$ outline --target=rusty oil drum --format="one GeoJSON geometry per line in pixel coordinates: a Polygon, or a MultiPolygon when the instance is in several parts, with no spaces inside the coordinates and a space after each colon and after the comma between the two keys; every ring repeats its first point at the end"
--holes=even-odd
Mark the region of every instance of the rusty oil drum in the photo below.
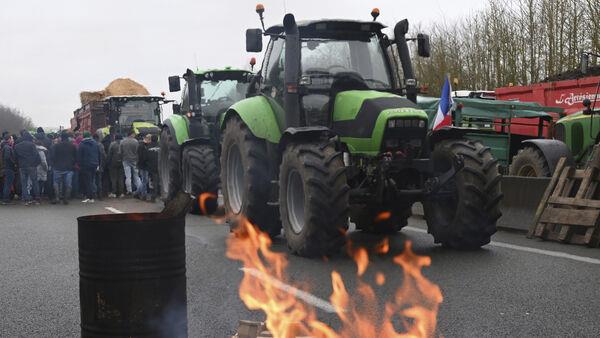
{"type": "Polygon", "coordinates": [[[187,337],[186,259],[185,252],[185,217],[169,217],[155,213],[140,213],[138,214],[117,214],[78,217],[79,262],[80,268],[80,297],[82,337],[187,337]]]}

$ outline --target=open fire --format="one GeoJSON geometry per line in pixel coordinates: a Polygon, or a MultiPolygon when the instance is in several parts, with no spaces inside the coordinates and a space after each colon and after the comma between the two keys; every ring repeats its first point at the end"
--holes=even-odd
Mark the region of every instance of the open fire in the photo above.
{"type": "MultiPolygon", "coordinates": [[[[342,324],[337,331],[317,318],[315,309],[299,300],[294,293],[301,293],[302,287],[296,286],[291,290],[281,286],[290,284],[286,274],[287,260],[285,255],[271,250],[271,239],[247,220],[241,219],[239,229],[227,240],[227,257],[243,262],[244,275],[239,290],[240,298],[250,310],[262,310],[266,316],[266,326],[275,338],[302,337],[319,337],[330,338],[353,337],[433,337],[436,333],[436,324],[438,308],[443,299],[442,294],[438,286],[426,279],[421,272],[422,268],[431,265],[431,258],[413,254],[411,242],[406,242],[404,253],[394,257],[393,262],[403,269],[402,283],[391,299],[384,300],[378,299],[374,288],[362,279],[369,266],[369,251],[364,248],[349,248],[350,254],[357,266],[357,289],[353,294],[349,293],[341,274],[335,271],[331,273],[333,291],[329,299],[342,324]],[[378,313],[372,309],[381,309],[382,313],[378,313]]],[[[389,243],[386,238],[373,249],[373,253],[380,255],[389,254],[389,243]]],[[[381,286],[386,283],[386,275],[382,272],[375,272],[375,285],[381,286]]]]}

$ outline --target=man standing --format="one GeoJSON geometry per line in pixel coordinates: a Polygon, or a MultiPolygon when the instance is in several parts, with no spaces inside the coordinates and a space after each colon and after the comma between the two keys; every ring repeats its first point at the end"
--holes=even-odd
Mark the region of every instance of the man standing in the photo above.
{"type": "Polygon", "coordinates": [[[95,175],[94,183],[96,188],[98,200],[102,200],[104,193],[108,191],[104,189],[103,179],[105,178],[103,176],[106,164],[106,160],[107,154],[105,150],[104,145],[100,142],[100,138],[98,134],[94,134],[93,137],[94,140],[97,144],[100,151],[100,161],[99,168],[95,175]]]}
{"type": "Polygon", "coordinates": [[[133,193],[132,184],[132,180],[136,187],[136,194],[141,188],[141,182],[138,173],[138,151],[139,143],[135,137],[135,132],[131,129],[127,138],[121,142],[120,146],[120,150],[122,157],[123,161],[123,165],[125,177],[125,183],[128,195],[131,195],[133,193]]]}
{"type": "Polygon", "coordinates": [[[158,142],[158,135],[152,135],[150,144],[147,145],[148,150],[147,155],[147,161],[148,171],[150,179],[151,185],[150,193],[147,200],[154,202],[158,193],[159,189],[158,166],[158,155],[160,150],[158,142]]]}
{"type": "Polygon", "coordinates": [[[144,200],[147,196],[149,179],[148,164],[148,146],[151,142],[151,134],[146,134],[142,142],[140,142],[138,149],[138,165],[141,182],[140,188],[137,195],[140,199],[144,200]]]}
{"type": "Polygon", "coordinates": [[[61,184],[63,187],[63,204],[67,204],[71,194],[73,175],[76,163],[77,151],[75,146],[69,139],[68,133],[64,132],[60,136],[60,142],[51,147],[50,157],[52,162],[53,172],[53,177],[54,199],[52,203],[57,204],[60,198],[61,184]]]}
{"type": "Polygon", "coordinates": [[[107,158],[107,164],[109,172],[111,185],[111,194],[109,194],[110,199],[119,196],[120,197],[124,197],[124,171],[122,161],[122,157],[120,151],[120,144],[123,138],[120,134],[117,134],[114,141],[110,145],[107,158]]]}
{"type": "Polygon", "coordinates": [[[101,155],[100,146],[96,141],[92,139],[90,132],[87,131],[83,133],[84,140],[79,144],[78,153],[78,162],[80,170],[80,176],[82,192],[84,196],[83,203],[95,203],[94,199],[96,194],[96,189],[95,180],[96,174],[99,170],[101,155]]]}
{"type": "Polygon", "coordinates": [[[16,166],[14,152],[13,148],[14,140],[12,136],[6,133],[3,137],[3,141],[1,145],[1,152],[3,168],[4,183],[3,187],[2,202],[3,205],[7,205],[12,204],[10,195],[13,184],[14,183],[16,166]]]}
{"type": "Polygon", "coordinates": [[[29,132],[25,131],[22,135],[21,140],[15,147],[15,151],[20,175],[22,195],[23,201],[25,205],[40,204],[39,200],[40,198],[38,181],[37,176],[37,167],[41,162],[37,148],[33,142],[33,138],[29,132]],[[31,180],[33,198],[28,191],[28,181],[31,180]]]}

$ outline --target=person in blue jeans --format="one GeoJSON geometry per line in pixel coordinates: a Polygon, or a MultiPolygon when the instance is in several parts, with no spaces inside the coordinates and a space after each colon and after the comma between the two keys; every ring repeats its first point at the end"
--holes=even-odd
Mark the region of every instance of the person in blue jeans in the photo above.
{"type": "Polygon", "coordinates": [[[2,156],[4,182],[3,183],[2,199],[1,203],[4,205],[12,204],[11,199],[11,189],[14,183],[16,166],[14,152],[13,148],[14,144],[14,140],[11,135],[5,134],[3,140],[0,146],[0,156],[2,156]]]}
{"type": "Polygon", "coordinates": [[[40,165],[41,161],[38,151],[33,141],[32,135],[28,132],[24,131],[21,138],[15,147],[15,152],[19,169],[22,191],[22,199],[25,205],[40,204],[40,195],[37,174],[37,166],[40,165]],[[33,184],[31,184],[33,196],[31,196],[27,188],[29,180],[33,184]]]}
{"type": "Polygon", "coordinates": [[[128,195],[132,195],[133,191],[132,183],[135,185],[137,194],[141,189],[141,182],[138,170],[138,151],[139,143],[135,137],[135,131],[131,130],[128,135],[120,144],[120,152],[122,157],[126,189],[128,195]]]}
{"type": "Polygon", "coordinates": [[[71,194],[75,163],[76,165],[77,150],[74,144],[69,140],[69,136],[65,131],[61,135],[61,141],[51,147],[50,153],[51,165],[53,168],[53,179],[54,199],[52,200],[52,204],[57,204],[61,197],[61,186],[63,187],[62,191],[63,193],[62,198],[63,204],[67,204],[71,194]]]}

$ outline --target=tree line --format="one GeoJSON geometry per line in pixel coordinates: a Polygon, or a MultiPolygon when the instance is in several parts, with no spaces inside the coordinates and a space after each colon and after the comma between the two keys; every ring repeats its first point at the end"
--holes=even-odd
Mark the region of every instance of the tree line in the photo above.
{"type": "Polygon", "coordinates": [[[19,110],[0,104],[0,131],[8,131],[12,133],[17,133],[24,129],[33,129],[33,124],[32,120],[28,117],[24,116],[19,110]]]}
{"type": "MultiPolygon", "coordinates": [[[[454,89],[476,90],[483,89],[493,90],[497,87],[513,85],[525,85],[542,81],[549,77],[578,68],[580,63],[580,50],[600,53],[600,7],[599,0],[489,0],[485,8],[459,20],[450,20],[444,23],[435,23],[421,28],[430,34],[432,54],[429,59],[418,58],[415,62],[415,70],[421,84],[429,87],[429,94],[436,96],[440,93],[445,74],[449,74],[454,83],[454,89]]],[[[591,65],[597,65],[599,60],[592,58],[591,65]]]]}

